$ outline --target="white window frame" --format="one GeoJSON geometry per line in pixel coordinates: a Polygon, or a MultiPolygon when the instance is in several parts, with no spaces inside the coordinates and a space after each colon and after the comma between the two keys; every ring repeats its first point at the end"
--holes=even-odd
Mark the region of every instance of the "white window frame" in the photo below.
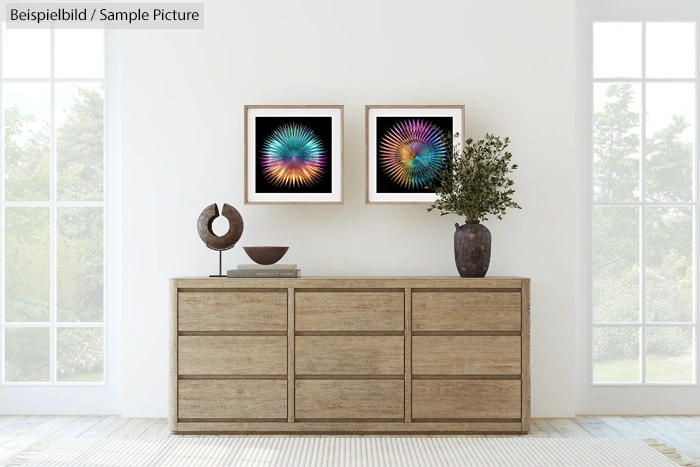
{"type": "MultiPolygon", "coordinates": [[[[698,115],[700,64],[700,45],[697,39],[700,34],[700,4],[686,0],[623,0],[593,1],[577,0],[576,5],[576,167],[578,176],[576,209],[577,213],[576,318],[576,414],[700,414],[700,387],[698,383],[698,289],[697,285],[699,200],[697,195],[698,177],[698,145],[700,141],[700,122],[698,115]],[[640,210],[640,271],[641,276],[640,305],[644,307],[644,207],[694,206],[693,228],[694,306],[693,323],[681,325],[677,323],[662,323],[646,324],[642,307],[641,324],[624,323],[620,326],[641,328],[640,345],[640,383],[593,383],[593,328],[606,324],[593,322],[592,297],[592,244],[593,226],[592,217],[594,205],[637,206],[640,210]],[[694,150],[694,174],[693,201],[684,203],[647,203],[643,191],[645,153],[641,154],[641,198],[638,202],[608,204],[593,202],[592,178],[593,170],[593,82],[625,82],[642,84],[642,112],[646,112],[644,82],[695,82],[696,96],[696,138],[694,150]],[[692,79],[646,79],[644,30],[647,22],[694,22],[696,26],[696,77],[692,79]],[[593,24],[603,22],[628,22],[643,23],[642,50],[642,79],[609,80],[593,78],[593,24]],[[694,360],[693,364],[694,380],[690,383],[645,383],[645,329],[660,326],[689,327],[693,328],[694,360]]],[[[640,144],[644,145],[646,140],[645,130],[646,120],[642,118],[640,144]]]]}
{"type": "MultiPolygon", "coordinates": [[[[6,202],[4,198],[4,177],[0,177],[0,232],[4,232],[4,209],[11,206],[42,206],[50,208],[51,236],[50,323],[21,323],[4,321],[4,300],[0,300],[0,414],[120,414],[121,392],[121,355],[120,351],[121,327],[121,172],[121,136],[119,124],[121,113],[119,104],[120,78],[119,31],[105,30],[104,45],[104,78],[94,79],[70,78],[54,78],[54,29],[51,33],[51,73],[49,78],[35,79],[4,79],[2,73],[2,53],[0,49],[0,83],[49,83],[51,88],[51,111],[50,120],[51,142],[51,199],[47,202],[6,202]],[[103,174],[103,200],[99,202],[57,202],[56,197],[56,179],[54,86],[59,83],[103,83],[104,121],[103,174]],[[60,322],[56,320],[56,209],[64,206],[99,206],[103,208],[103,321],[99,323],[60,322]],[[58,382],[56,376],[56,329],[64,327],[103,327],[103,370],[104,378],[102,382],[58,382]],[[50,329],[50,382],[5,382],[4,330],[14,327],[41,327],[50,329]]],[[[0,243],[0,290],[4,291],[4,238],[0,243]]],[[[4,149],[0,143],[0,173],[4,173],[4,149]]],[[[2,109],[2,91],[0,86],[0,109],[2,109]]],[[[0,21],[4,20],[4,10],[0,15],[0,21]]]]}
{"type": "MultiPolygon", "coordinates": [[[[593,310],[590,314],[590,362],[594,360],[593,343],[594,328],[617,327],[639,329],[640,382],[594,382],[593,363],[590,368],[590,385],[601,386],[615,385],[632,386],[693,386],[697,385],[697,289],[695,285],[697,281],[697,214],[698,204],[697,200],[698,166],[697,161],[698,123],[698,86],[697,73],[695,78],[646,78],[646,23],[670,23],[670,21],[591,21],[590,26],[591,48],[590,60],[591,65],[594,59],[593,55],[594,25],[608,22],[636,24],[641,24],[641,78],[594,78],[592,65],[590,74],[591,96],[589,103],[591,113],[589,143],[592,149],[594,133],[593,89],[596,84],[641,84],[640,101],[640,177],[640,201],[618,202],[611,203],[595,201],[591,185],[591,223],[589,231],[591,245],[593,245],[594,226],[592,220],[592,211],[598,206],[639,208],[640,224],[639,260],[640,270],[640,287],[639,296],[641,321],[637,322],[595,322],[593,310]],[[649,202],[645,192],[646,140],[646,83],[691,83],[695,85],[696,101],[695,143],[693,147],[693,181],[692,194],[693,202],[649,202]],[[645,281],[646,265],[646,207],[693,207],[693,230],[692,234],[693,254],[693,313],[691,322],[655,323],[646,323],[646,304],[645,281]],[[646,382],[646,351],[645,338],[647,329],[655,327],[673,327],[688,328],[692,329],[693,363],[693,382],[646,382]]],[[[593,251],[588,257],[591,262],[590,271],[590,300],[592,309],[593,297],[593,251]]],[[[593,159],[591,150],[589,172],[593,174],[593,159]]],[[[694,24],[697,33],[698,21],[681,21],[694,24]]],[[[697,63],[698,40],[696,34],[696,71],[697,63]]]]}

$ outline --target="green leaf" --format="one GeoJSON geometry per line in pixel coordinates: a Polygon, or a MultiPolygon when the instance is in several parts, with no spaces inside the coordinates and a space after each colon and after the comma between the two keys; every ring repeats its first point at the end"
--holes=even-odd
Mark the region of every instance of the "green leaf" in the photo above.
{"type": "Polygon", "coordinates": [[[465,217],[469,220],[488,220],[488,215],[494,215],[501,220],[507,208],[521,208],[512,198],[514,191],[511,187],[514,183],[507,175],[519,167],[510,163],[513,154],[505,151],[511,140],[507,137],[503,139],[487,133],[483,139],[475,141],[471,138],[466,140],[463,147],[459,150],[459,135],[447,137],[446,146],[453,148],[446,160],[445,168],[431,187],[437,194],[437,201],[428,208],[429,212],[436,209],[440,211],[441,215],[456,214],[465,217]]]}

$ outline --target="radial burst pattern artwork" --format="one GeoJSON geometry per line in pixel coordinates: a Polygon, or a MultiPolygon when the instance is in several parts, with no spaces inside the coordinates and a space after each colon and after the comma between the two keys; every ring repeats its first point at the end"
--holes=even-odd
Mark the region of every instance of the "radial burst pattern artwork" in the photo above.
{"type": "Polygon", "coordinates": [[[302,123],[293,122],[283,124],[277,128],[265,139],[261,149],[261,156],[260,160],[263,175],[270,184],[277,187],[291,188],[310,187],[318,183],[323,177],[327,162],[327,151],[321,138],[310,128],[302,123]]]}
{"type": "Polygon", "coordinates": [[[435,125],[425,119],[406,119],[398,122],[389,129],[382,137],[380,141],[377,154],[379,166],[393,182],[404,188],[411,189],[422,189],[429,185],[439,173],[444,164],[447,148],[444,139],[444,132],[435,125]]]}

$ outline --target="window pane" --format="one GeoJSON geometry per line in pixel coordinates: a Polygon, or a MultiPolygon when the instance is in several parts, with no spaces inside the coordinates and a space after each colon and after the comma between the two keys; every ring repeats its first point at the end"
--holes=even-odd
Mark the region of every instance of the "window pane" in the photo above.
{"type": "Polygon", "coordinates": [[[103,328],[58,328],[57,333],[57,381],[62,382],[104,382],[103,335],[103,328]]]}
{"type": "Polygon", "coordinates": [[[50,340],[48,328],[5,328],[5,382],[48,382],[50,378],[50,340]]]}
{"type": "Polygon", "coordinates": [[[616,383],[620,382],[631,383],[640,383],[639,340],[640,339],[639,328],[605,327],[595,327],[593,331],[593,383],[616,383]]]}
{"type": "Polygon", "coordinates": [[[103,95],[102,86],[98,84],[55,84],[56,110],[55,122],[57,129],[57,196],[59,201],[101,201],[103,196],[103,95]]]}
{"type": "Polygon", "coordinates": [[[665,327],[657,328],[646,328],[645,346],[646,350],[646,382],[668,383],[693,382],[693,333],[691,328],[665,327]]]}
{"type": "Polygon", "coordinates": [[[693,268],[692,251],[693,213],[692,208],[646,208],[646,321],[651,322],[692,322],[693,302],[692,294],[693,286],[693,268]]]}
{"type": "Polygon", "coordinates": [[[595,78],[641,78],[642,35],[641,23],[593,23],[593,69],[595,78]]]}
{"type": "Polygon", "coordinates": [[[50,100],[50,88],[48,84],[32,83],[12,83],[3,85],[4,135],[5,177],[5,195],[7,201],[48,201],[50,194],[50,142],[49,138],[50,100]]]}
{"type": "Polygon", "coordinates": [[[646,74],[648,78],[695,78],[695,23],[646,23],[646,74]]]}
{"type": "Polygon", "coordinates": [[[695,142],[695,83],[652,83],[646,85],[647,104],[646,155],[647,199],[651,201],[692,201],[693,167],[693,149],[695,142]]]}
{"type": "Polygon", "coordinates": [[[640,307],[639,298],[640,294],[639,241],[639,209],[635,207],[606,207],[596,206],[593,210],[593,302],[595,322],[640,322],[640,307]]]}
{"type": "Polygon", "coordinates": [[[55,77],[60,78],[102,78],[104,73],[104,30],[80,29],[56,29],[54,33],[55,47],[55,77]]]}
{"type": "Polygon", "coordinates": [[[599,202],[621,202],[638,200],[639,193],[641,114],[641,86],[637,84],[594,84],[593,180],[594,186],[594,201],[599,202]]]}
{"type": "Polygon", "coordinates": [[[50,78],[50,30],[42,29],[7,29],[3,21],[2,26],[2,72],[4,78],[50,78]]]}
{"type": "Polygon", "coordinates": [[[57,212],[57,292],[58,320],[64,322],[103,322],[103,207],[58,207],[57,212]]]}
{"type": "Polygon", "coordinates": [[[14,322],[49,322],[50,296],[50,232],[49,207],[5,207],[5,306],[6,320],[14,322]]]}

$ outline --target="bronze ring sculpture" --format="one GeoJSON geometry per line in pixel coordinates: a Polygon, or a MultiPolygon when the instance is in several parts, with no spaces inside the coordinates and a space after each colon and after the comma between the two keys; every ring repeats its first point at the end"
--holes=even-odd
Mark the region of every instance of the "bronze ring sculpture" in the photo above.
{"type": "Polygon", "coordinates": [[[216,203],[214,203],[205,208],[198,218],[197,227],[200,238],[209,249],[220,251],[219,275],[210,277],[226,277],[222,275],[222,267],[221,252],[233,248],[242,235],[244,226],[243,220],[239,212],[234,208],[228,204],[224,203],[221,213],[229,222],[229,228],[226,234],[222,236],[217,236],[212,229],[213,221],[220,215],[216,203]]]}

